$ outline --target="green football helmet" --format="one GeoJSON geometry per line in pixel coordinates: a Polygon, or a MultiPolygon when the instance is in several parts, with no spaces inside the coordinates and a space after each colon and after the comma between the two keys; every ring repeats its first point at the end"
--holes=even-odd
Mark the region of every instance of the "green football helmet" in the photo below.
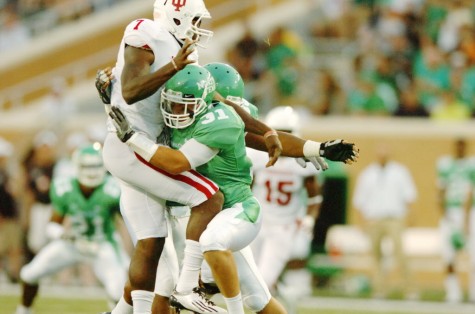
{"type": "Polygon", "coordinates": [[[93,188],[98,186],[103,183],[105,177],[106,171],[103,161],[101,145],[97,143],[76,149],[73,155],[73,161],[76,167],[77,173],[77,177],[80,184],[89,187],[93,188]]]}
{"type": "Polygon", "coordinates": [[[204,66],[211,74],[215,80],[216,86],[216,91],[225,98],[241,106],[243,101],[244,93],[244,83],[241,76],[236,69],[228,64],[216,62],[212,62],[214,63],[209,63],[204,66]]]}
{"type": "Polygon", "coordinates": [[[196,64],[189,64],[169,79],[161,93],[161,99],[160,104],[165,123],[169,127],[178,129],[187,127],[192,124],[195,120],[207,107],[213,99],[215,90],[215,82],[212,76],[208,70],[196,64]]]}

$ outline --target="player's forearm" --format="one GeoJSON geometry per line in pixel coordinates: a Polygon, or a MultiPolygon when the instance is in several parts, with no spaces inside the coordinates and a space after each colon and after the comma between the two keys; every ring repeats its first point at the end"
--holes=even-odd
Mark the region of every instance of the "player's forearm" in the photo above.
{"type": "Polygon", "coordinates": [[[152,95],[169,79],[177,72],[171,62],[154,72],[150,74],[150,66],[154,61],[154,54],[150,51],[129,46],[125,50],[125,65],[121,75],[121,81],[122,95],[124,99],[128,104],[132,104],[136,102],[144,99],[152,95]]]}
{"type": "MultiPolygon", "coordinates": [[[[283,132],[278,131],[279,139],[281,141],[283,150],[282,151],[282,156],[293,157],[304,157],[303,152],[303,147],[306,141],[289,133],[283,132]]],[[[246,136],[246,146],[262,151],[267,151],[266,145],[263,137],[253,133],[249,132],[246,136]]]]}
{"type": "Polygon", "coordinates": [[[172,149],[168,147],[164,146],[160,146],[152,157],[149,162],[153,165],[171,174],[178,174],[191,169],[190,163],[184,155],[180,151],[172,149]]]}
{"type": "Polygon", "coordinates": [[[130,148],[147,162],[153,166],[172,174],[177,174],[191,169],[191,166],[188,160],[182,152],[170,148],[166,146],[157,144],[145,135],[140,133],[135,132],[126,143],[130,148]]]}
{"type": "MultiPolygon", "coordinates": [[[[248,112],[238,105],[229,100],[223,99],[222,101],[226,104],[234,108],[245,124],[245,131],[253,133],[259,135],[263,135],[267,132],[272,130],[271,128],[264,123],[258,120],[251,116],[248,112]]],[[[267,150],[264,143],[264,150],[268,151],[267,150]]]]}

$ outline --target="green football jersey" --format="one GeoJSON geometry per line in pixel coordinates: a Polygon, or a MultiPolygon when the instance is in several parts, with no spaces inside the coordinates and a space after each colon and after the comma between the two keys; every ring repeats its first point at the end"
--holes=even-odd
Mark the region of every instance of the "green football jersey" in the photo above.
{"type": "Polygon", "coordinates": [[[87,198],[83,195],[76,177],[60,177],[54,180],[50,192],[52,203],[54,210],[71,221],[71,230],[75,237],[79,237],[86,238],[93,241],[101,241],[106,240],[115,243],[113,235],[115,230],[114,217],[119,211],[119,206],[120,188],[114,179],[109,176],[107,176],[103,184],[97,187],[91,195],[87,198]]]}
{"type": "Polygon", "coordinates": [[[472,162],[468,159],[455,159],[451,157],[443,157],[438,162],[437,168],[439,185],[445,188],[445,205],[448,207],[459,207],[463,205],[467,198],[470,191],[471,183],[471,175],[473,167],[472,162]]]}
{"type": "Polygon", "coordinates": [[[253,104],[249,102],[245,99],[243,97],[241,107],[245,110],[253,117],[256,119],[258,119],[259,114],[258,112],[258,108],[253,104]]]}
{"type": "Polygon", "coordinates": [[[234,110],[230,107],[221,103],[213,103],[208,108],[191,126],[183,129],[173,129],[171,144],[172,148],[178,149],[188,140],[193,138],[200,143],[212,148],[217,148],[219,151],[215,157],[207,163],[197,167],[197,171],[215,182],[223,193],[225,198],[224,208],[228,208],[237,203],[242,202],[253,196],[250,188],[251,180],[251,168],[252,164],[246,153],[244,131],[244,123],[234,110]]]}

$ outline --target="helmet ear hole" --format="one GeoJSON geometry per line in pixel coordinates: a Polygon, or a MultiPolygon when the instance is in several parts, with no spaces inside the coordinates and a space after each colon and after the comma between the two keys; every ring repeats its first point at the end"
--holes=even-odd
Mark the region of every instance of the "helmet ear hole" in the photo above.
{"type": "Polygon", "coordinates": [[[178,19],[174,18],[173,20],[176,25],[179,26],[181,25],[181,21],[178,19]]]}

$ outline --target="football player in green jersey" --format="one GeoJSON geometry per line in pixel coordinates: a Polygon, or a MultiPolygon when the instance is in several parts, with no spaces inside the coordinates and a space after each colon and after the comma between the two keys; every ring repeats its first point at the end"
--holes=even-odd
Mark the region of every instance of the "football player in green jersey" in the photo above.
{"type": "Polygon", "coordinates": [[[111,302],[118,302],[123,292],[123,287],[126,281],[129,258],[122,247],[116,234],[114,222],[119,212],[119,202],[120,190],[114,179],[106,174],[102,159],[100,143],[96,143],[74,151],[73,160],[77,168],[77,176],[56,178],[52,183],[50,194],[54,210],[46,231],[48,237],[51,241],[38,253],[32,261],[21,269],[22,291],[21,303],[17,308],[16,314],[29,314],[39,288],[39,280],[44,277],[52,275],[69,266],[82,262],[91,263],[96,276],[106,290],[111,302]],[[62,224],[65,219],[70,220],[70,226],[66,227],[62,224]]]}
{"type": "MultiPolygon", "coordinates": [[[[234,296],[239,296],[238,282],[231,281],[229,271],[234,272],[231,251],[238,250],[246,246],[253,238],[259,229],[260,217],[259,207],[252,195],[249,185],[251,181],[250,163],[245,154],[244,124],[235,111],[219,102],[212,102],[214,94],[214,82],[208,70],[196,65],[189,65],[168,81],[162,93],[161,108],[166,124],[173,129],[172,136],[172,147],[180,149],[176,150],[158,144],[133,130],[119,109],[113,107],[111,115],[116,125],[118,137],[132,148],[149,163],[172,174],[178,174],[184,171],[194,169],[216,181],[225,195],[225,210],[218,215],[214,223],[210,224],[196,245],[196,255],[200,255],[200,250],[206,251],[204,255],[213,270],[213,274],[223,295],[232,301],[234,296]],[[232,221],[236,224],[247,223],[248,231],[237,237],[232,233],[237,229],[227,225],[232,221]],[[219,259],[226,259],[229,263],[218,263],[231,267],[227,269],[216,267],[219,259]],[[218,271],[224,271],[227,280],[219,279],[224,277],[218,271]]],[[[300,139],[287,148],[287,153],[296,157],[322,156],[350,163],[358,158],[356,147],[341,140],[319,143],[300,139]]],[[[198,271],[201,265],[197,259],[194,266],[198,271]]],[[[187,273],[185,260],[182,275],[187,273]]],[[[179,295],[174,295],[178,302],[182,303],[179,295]]],[[[265,149],[262,145],[255,148],[265,149]]],[[[245,228],[238,228],[240,233],[245,228]]],[[[229,312],[231,305],[227,303],[229,312]]],[[[179,281],[177,290],[181,287],[179,281]]]]}

